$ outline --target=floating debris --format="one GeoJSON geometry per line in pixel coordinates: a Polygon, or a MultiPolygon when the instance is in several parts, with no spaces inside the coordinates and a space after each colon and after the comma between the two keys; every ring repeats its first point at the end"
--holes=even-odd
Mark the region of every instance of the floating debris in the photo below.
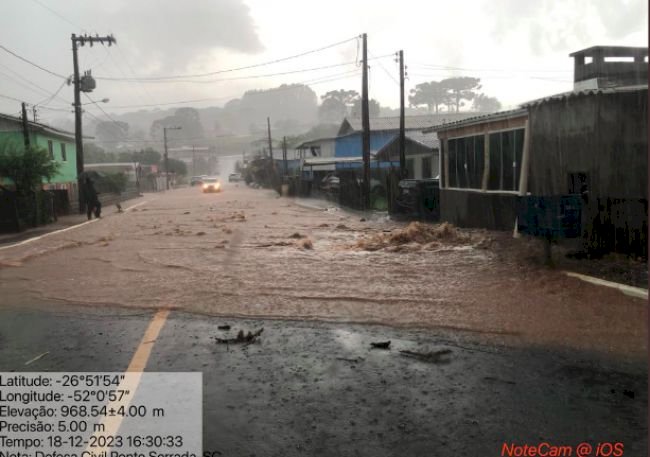
{"type": "Polygon", "coordinates": [[[254,344],[265,329],[262,328],[253,333],[249,331],[246,335],[243,330],[240,330],[235,338],[215,338],[217,343],[222,344],[254,344]]]}
{"type": "Polygon", "coordinates": [[[384,350],[390,349],[391,341],[385,341],[383,342],[372,342],[370,343],[372,348],[377,349],[386,349],[384,350]]]}

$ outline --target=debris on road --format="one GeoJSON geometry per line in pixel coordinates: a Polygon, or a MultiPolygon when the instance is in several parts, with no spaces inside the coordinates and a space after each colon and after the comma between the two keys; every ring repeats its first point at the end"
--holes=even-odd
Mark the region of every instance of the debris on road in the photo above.
{"type": "Polygon", "coordinates": [[[423,362],[439,364],[445,364],[450,362],[451,360],[444,357],[452,352],[450,349],[444,349],[436,351],[428,352],[419,352],[404,350],[399,351],[402,356],[408,357],[417,359],[423,362]]]}
{"type": "Polygon", "coordinates": [[[417,248],[433,248],[438,246],[442,242],[452,244],[467,244],[472,241],[470,235],[462,232],[451,224],[445,223],[434,225],[426,224],[419,222],[411,222],[408,226],[402,229],[393,230],[388,233],[378,233],[366,238],[358,240],[355,247],[367,251],[375,251],[383,249],[392,249],[409,244],[413,244],[417,248]]]}
{"type": "Polygon", "coordinates": [[[372,348],[377,349],[390,349],[391,341],[389,340],[390,341],[376,342],[372,342],[370,343],[372,348]]]}
{"type": "Polygon", "coordinates": [[[223,325],[221,325],[217,327],[219,330],[223,330],[226,331],[231,329],[231,326],[227,324],[223,325]]]}
{"type": "Polygon", "coordinates": [[[312,250],[313,248],[313,243],[309,238],[305,238],[303,239],[302,239],[297,243],[299,247],[305,250],[312,250]]]}
{"type": "Polygon", "coordinates": [[[296,232],[289,236],[289,238],[297,239],[301,239],[306,238],[306,235],[303,235],[297,232],[296,232]]]}
{"type": "Polygon", "coordinates": [[[254,344],[265,329],[262,328],[253,333],[249,331],[246,335],[243,330],[240,330],[235,338],[220,338],[216,337],[216,342],[220,344],[254,344]]]}

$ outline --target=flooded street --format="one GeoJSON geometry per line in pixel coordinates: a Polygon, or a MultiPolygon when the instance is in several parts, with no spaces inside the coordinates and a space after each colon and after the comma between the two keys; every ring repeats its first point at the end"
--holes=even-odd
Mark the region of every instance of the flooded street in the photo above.
{"type": "Polygon", "coordinates": [[[646,452],[647,368],[644,364],[646,303],[615,290],[583,282],[535,263],[537,244],[503,234],[454,229],[451,225],[400,224],[380,215],[363,215],[328,206],[325,202],[282,199],[270,192],[230,184],[222,194],[204,194],[192,187],[125,202],[123,214],[109,210],[103,219],[0,250],[0,371],[124,371],[143,345],[152,347],[147,372],[203,372],[203,450],[213,456],[281,455],[286,456],[500,455],[504,443],[547,443],[575,446],[580,442],[623,442],[627,455],[642,455],[646,452]],[[145,330],[163,308],[172,308],[158,337],[150,340],[145,330]]]}
{"type": "Polygon", "coordinates": [[[298,201],[280,198],[275,193],[231,184],[220,194],[203,194],[193,187],[128,201],[123,207],[137,205],[123,213],[110,212],[98,222],[9,249],[0,250],[0,279],[3,291],[0,304],[41,303],[66,303],[92,306],[165,307],[209,315],[314,320],[337,322],[387,324],[391,326],[446,330],[457,336],[511,346],[528,345],[566,350],[580,349],[607,357],[637,361],[646,356],[646,301],[629,297],[616,290],[590,284],[529,262],[534,244],[521,240],[507,240],[522,245],[521,256],[501,249],[493,234],[443,228],[440,233],[398,232],[407,226],[381,217],[366,218],[337,208],[320,209],[298,201]]]}

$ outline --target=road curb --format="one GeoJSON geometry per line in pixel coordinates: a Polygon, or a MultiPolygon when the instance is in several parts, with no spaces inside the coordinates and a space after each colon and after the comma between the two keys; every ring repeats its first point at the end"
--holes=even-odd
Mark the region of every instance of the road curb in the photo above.
{"type": "Polygon", "coordinates": [[[617,289],[626,295],[637,298],[648,300],[648,290],[623,284],[605,280],[598,278],[581,274],[568,271],[563,272],[568,276],[577,278],[583,281],[598,285],[617,289]]]}

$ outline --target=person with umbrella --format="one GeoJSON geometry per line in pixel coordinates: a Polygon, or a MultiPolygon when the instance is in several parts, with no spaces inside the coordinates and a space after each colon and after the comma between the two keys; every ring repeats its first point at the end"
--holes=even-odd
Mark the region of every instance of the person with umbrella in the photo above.
{"type": "Polygon", "coordinates": [[[88,221],[92,219],[93,213],[97,219],[101,217],[101,202],[99,201],[98,194],[94,186],[94,184],[90,176],[86,176],[84,182],[84,197],[86,208],[87,215],[88,221]]]}

